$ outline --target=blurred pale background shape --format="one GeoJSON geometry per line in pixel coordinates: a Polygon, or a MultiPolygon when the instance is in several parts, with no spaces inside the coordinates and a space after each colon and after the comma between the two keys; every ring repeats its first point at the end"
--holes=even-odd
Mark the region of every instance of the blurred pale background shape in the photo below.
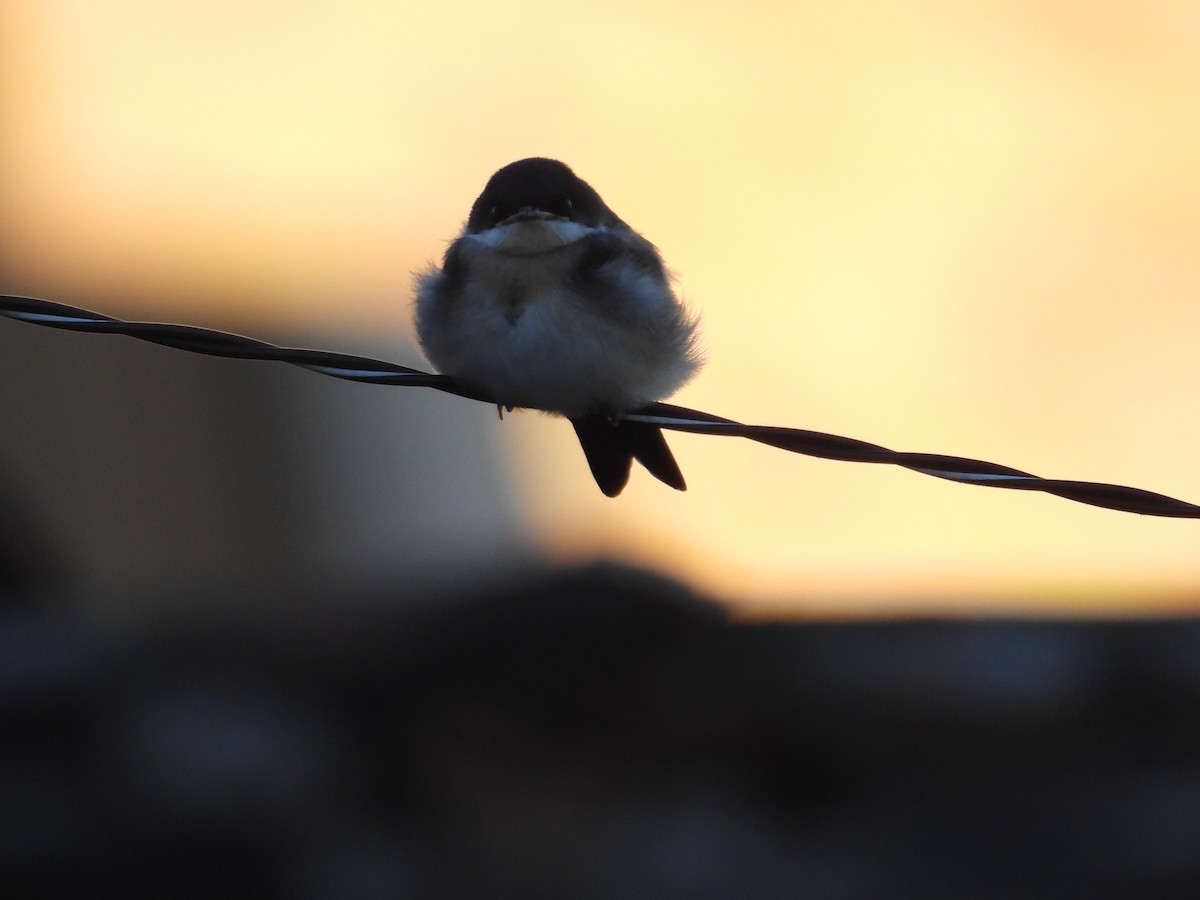
{"type": "MultiPolygon", "coordinates": [[[[410,332],[410,273],[440,254],[493,169],[528,154],[562,158],[597,187],[619,214],[658,244],[703,318],[710,364],[677,402],[745,421],[832,431],[902,449],[977,456],[1054,477],[1115,481],[1199,502],[1200,170],[1200,10],[1188,3],[730,3],[290,4],[111,2],[97,5],[52,1],[0,6],[1,288],[143,319],[187,322],[420,364],[410,332]]],[[[404,562],[399,546],[431,516],[440,565],[488,567],[516,553],[570,560],[608,553],[662,569],[740,603],[747,614],[936,611],[1152,612],[1192,607],[1200,578],[1200,523],[1127,516],[1038,495],[960,487],[890,468],[815,461],[745,442],[685,435],[670,438],[691,487],[681,496],[639,474],[618,502],[599,495],[566,423],[527,413],[496,423],[494,409],[405,391],[348,401],[359,386],[326,387],[306,373],[214,374],[246,363],[178,361],[226,383],[210,410],[246,397],[240,378],[268,379],[292,392],[256,422],[274,428],[260,471],[294,473],[275,490],[315,524],[288,532],[292,556],[362,573],[404,562]],[[419,479],[421,503],[401,504],[384,486],[419,479]]],[[[236,502],[204,511],[174,509],[179,542],[228,532],[236,502]]],[[[110,341],[113,359],[136,352],[116,339],[11,334],[27,326],[0,322],[0,338],[77,353],[82,341],[110,341]]],[[[42,486],[50,482],[28,437],[2,439],[3,462],[42,486]]],[[[31,349],[2,361],[5,404],[23,381],[48,379],[31,349]]],[[[195,428],[221,442],[246,438],[211,411],[195,428]]],[[[57,370],[47,407],[75,396],[71,380],[57,370]]],[[[269,530],[274,518],[261,510],[236,516],[243,527],[269,530]]],[[[140,525],[108,535],[136,548],[140,525]]],[[[60,447],[72,437],[69,420],[51,426],[60,447]]],[[[170,446],[155,458],[169,486],[170,446]]],[[[22,420],[31,428],[55,414],[50,407],[22,420]]],[[[219,562],[242,538],[212,545],[219,562]]],[[[117,586],[129,569],[101,573],[117,586]]]]}

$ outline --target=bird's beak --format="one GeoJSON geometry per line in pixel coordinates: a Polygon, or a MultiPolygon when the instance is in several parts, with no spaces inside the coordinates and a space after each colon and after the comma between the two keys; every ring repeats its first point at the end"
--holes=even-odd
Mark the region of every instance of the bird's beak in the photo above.
{"type": "Polygon", "coordinates": [[[544,220],[559,219],[560,217],[533,207],[525,207],[501,222],[501,225],[525,221],[544,220]]]}

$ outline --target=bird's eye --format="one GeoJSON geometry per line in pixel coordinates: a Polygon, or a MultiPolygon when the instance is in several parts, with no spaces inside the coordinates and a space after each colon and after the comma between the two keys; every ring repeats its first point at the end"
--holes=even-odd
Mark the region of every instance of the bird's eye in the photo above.
{"type": "Polygon", "coordinates": [[[571,213],[574,209],[573,201],[568,197],[565,202],[567,211],[571,213]]]}

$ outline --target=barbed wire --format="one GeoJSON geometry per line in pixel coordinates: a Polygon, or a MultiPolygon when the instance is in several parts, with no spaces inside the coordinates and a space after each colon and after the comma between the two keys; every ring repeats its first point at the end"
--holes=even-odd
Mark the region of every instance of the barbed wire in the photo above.
{"type": "MultiPolygon", "coordinates": [[[[978,486],[1042,492],[1084,504],[1119,511],[1165,517],[1200,518],[1200,506],[1146,490],[1112,484],[1043,478],[1017,469],[985,461],[939,454],[900,452],[860,440],[814,431],[781,427],[748,425],[692,409],[664,403],[655,403],[620,417],[674,431],[746,438],[787,451],[830,460],[895,465],[936,478],[978,486]]],[[[0,316],[44,326],[82,332],[120,334],[185,351],[221,357],[285,362],[328,376],[356,382],[431,388],[492,405],[497,401],[457,384],[452,378],[370,358],[334,352],[283,347],[241,336],[205,328],[161,323],[128,322],[64,304],[20,296],[0,295],[0,316]]]]}

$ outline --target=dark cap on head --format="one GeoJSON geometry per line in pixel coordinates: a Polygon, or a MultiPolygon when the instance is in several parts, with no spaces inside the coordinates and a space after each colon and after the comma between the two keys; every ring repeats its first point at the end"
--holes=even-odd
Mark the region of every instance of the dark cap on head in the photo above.
{"type": "Polygon", "coordinates": [[[543,158],[529,158],[510,163],[494,173],[472,207],[467,224],[467,232],[476,234],[489,229],[524,209],[529,208],[594,227],[600,225],[616,226],[624,224],[606,205],[595,190],[575,175],[569,167],[559,161],[543,158]]]}

